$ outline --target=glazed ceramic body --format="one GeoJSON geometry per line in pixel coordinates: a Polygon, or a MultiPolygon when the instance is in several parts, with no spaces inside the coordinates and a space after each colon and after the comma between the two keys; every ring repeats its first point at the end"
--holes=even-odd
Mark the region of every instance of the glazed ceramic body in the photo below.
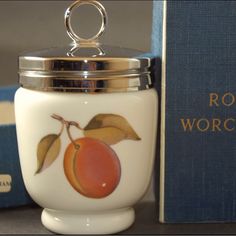
{"type": "MultiPolygon", "coordinates": [[[[157,114],[157,96],[156,91],[152,89],[135,92],[96,94],[52,92],[43,92],[20,88],[15,95],[15,107],[17,132],[20,160],[24,182],[27,189],[34,201],[44,208],[42,215],[42,222],[50,230],[59,233],[68,233],[95,234],[114,233],[126,229],[134,222],[134,212],[132,206],[140,200],[147,190],[151,177],[155,153],[157,114]],[[115,161],[111,166],[111,170],[117,171],[115,176],[107,170],[99,170],[99,165],[93,170],[97,179],[100,173],[104,178],[104,173],[112,175],[113,180],[102,183],[101,188],[110,185],[110,190],[102,195],[102,191],[84,190],[90,183],[85,181],[78,184],[82,177],[78,175],[86,172],[86,168],[90,168],[91,161],[88,167],[77,164],[73,166],[74,157],[80,156],[79,149],[73,152],[72,171],[74,175],[70,173],[70,164],[65,164],[70,154],[68,147],[72,143],[65,129],[60,135],[60,144],[58,150],[51,150],[53,156],[57,152],[52,161],[49,153],[47,157],[40,152],[44,141],[52,134],[58,134],[63,126],[59,121],[52,118],[53,114],[62,117],[67,121],[76,121],[82,128],[70,127],[70,135],[75,140],[86,137],[83,127],[88,127],[88,123],[95,117],[106,113],[108,120],[118,116],[129,125],[139,138],[130,138],[126,135],[116,139],[107,145],[91,136],[96,143],[103,145],[115,161]],[[39,160],[40,154],[42,158],[39,160]]],[[[93,152],[93,145],[88,146],[91,151],[87,153],[93,152]]],[[[81,150],[84,145],[80,143],[81,150]]],[[[105,167],[110,168],[106,163],[105,167]]]]}

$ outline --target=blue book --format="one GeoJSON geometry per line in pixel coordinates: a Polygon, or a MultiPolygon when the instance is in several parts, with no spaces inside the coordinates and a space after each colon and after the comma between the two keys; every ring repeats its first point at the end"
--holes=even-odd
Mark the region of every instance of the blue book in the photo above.
{"type": "Polygon", "coordinates": [[[162,82],[156,85],[162,88],[161,101],[161,115],[160,196],[160,221],[168,223],[187,222],[236,222],[236,80],[236,1],[154,1],[153,13],[153,52],[158,56],[162,56],[162,82]],[[161,52],[159,32],[163,22],[163,46],[161,52]],[[158,14],[163,8],[163,18],[158,14]]]}
{"type": "Polygon", "coordinates": [[[13,105],[14,95],[17,87],[4,87],[0,89],[0,208],[4,208],[11,207],[20,206],[28,204],[32,204],[33,202],[26,191],[23,181],[20,166],[18,152],[16,133],[16,129],[14,121],[14,103],[13,105]]]}

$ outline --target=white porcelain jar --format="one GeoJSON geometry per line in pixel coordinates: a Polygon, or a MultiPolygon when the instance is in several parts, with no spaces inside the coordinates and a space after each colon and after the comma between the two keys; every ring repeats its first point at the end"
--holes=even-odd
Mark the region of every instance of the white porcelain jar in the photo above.
{"type": "MultiPolygon", "coordinates": [[[[134,214],[133,205],[139,201],[145,193],[149,184],[154,163],[157,122],[157,93],[152,87],[150,75],[150,59],[144,56],[138,51],[100,45],[94,39],[78,43],[78,37],[72,30],[69,22],[71,11],[82,4],[91,4],[97,7],[105,20],[107,16],[101,4],[93,1],[77,1],[67,10],[66,21],[68,28],[68,33],[74,40],[74,47],[56,48],[25,54],[19,57],[19,74],[21,87],[15,94],[15,108],[17,132],[20,160],[24,182],[29,193],[36,203],[43,207],[42,222],[46,228],[54,232],[64,234],[68,233],[73,234],[107,234],[119,232],[129,227],[134,221],[134,214]]],[[[102,29],[96,38],[104,31],[102,29]]]]}

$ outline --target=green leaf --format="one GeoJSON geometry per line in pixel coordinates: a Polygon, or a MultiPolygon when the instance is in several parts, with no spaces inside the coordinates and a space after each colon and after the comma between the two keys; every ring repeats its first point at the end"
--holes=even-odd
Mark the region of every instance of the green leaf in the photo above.
{"type": "Polygon", "coordinates": [[[84,129],[84,135],[87,137],[95,138],[100,140],[108,144],[109,145],[115,144],[121,141],[126,139],[137,140],[141,140],[141,139],[134,130],[129,123],[125,118],[119,115],[111,114],[99,114],[92,118],[88,124],[84,129]]]}
{"type": "Polygon", "coordinates": [[[37,169],[35,174],[37,174],[41,172],[47,168],[55,161],[59,154],[61,145],[60,136],[57,134],[50,134],[42,138],[38,145],[37,152],[37,169]]]}

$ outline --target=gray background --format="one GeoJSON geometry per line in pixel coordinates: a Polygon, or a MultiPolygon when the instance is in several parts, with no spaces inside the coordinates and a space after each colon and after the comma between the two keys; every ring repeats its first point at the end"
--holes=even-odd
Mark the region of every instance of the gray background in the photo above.
{"type": "MultiPolygon", "coordinates": [[[[0,1],[0,79],[0,86],[15,84],[17,83],[17,55],[23,51],[31,51],[44,48],[69,44],[71,40],[66,33],[64,25],[64,13],[66,9],[73,1],[0,1]]],[[[106,33],[102,36],[101,41],[106,44],[132,48],[146,51],[150,51],[152,7],[152,1],[142,0],[144,1],[114,1],[106,0],[100,2],[104,4],[109,16],[109,25],[106,33]]],[[[72,22],[75,28],[75,31],[79,30],[81,36],[92,36],[100,26],[100,17],[97,11],[91,6],[82,6],[76,10],[73,15],[72,22]],[[81,24],[77,27],[77,22],[81,24]]]]}

